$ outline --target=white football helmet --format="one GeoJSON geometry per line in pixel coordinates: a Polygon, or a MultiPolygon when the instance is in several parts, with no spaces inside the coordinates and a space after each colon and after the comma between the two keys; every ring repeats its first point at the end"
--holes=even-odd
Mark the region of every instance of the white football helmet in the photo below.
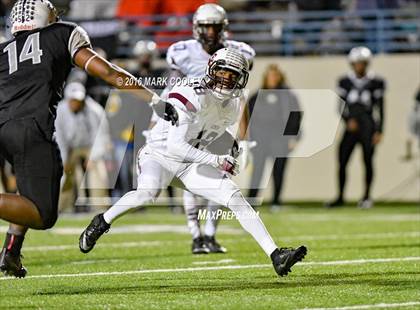
{"type": "Polygon", "coordinates": [[[363,46],[359,46],[351,49],[348,55],[348,59],[350,63],[363,62],[369,63],[372,57],[372,54],[369,48],[363,46]]]}
{"type": "Polygon", "coordinates": [[[14,5],[10,17],[11,24],[12,26],[11,31],[13,35],[21,31],[27,31],[36,29],[44,27],[58,20],[58,14],[56,9],[52,3],[48,0],[18,0],[14,5]]]}
{"type": "Polygon", "coordinates": [[[228,20],[226,16],[226,12],[223,7],[216,4],[204,4],[199,7],[195,13],[193,17],[193,37],[198,41],[203,44],[211,45],[222,44],[226,37],[227,32],[228,20]],[[217,34],[215,39],[209,38],[207,35],[206,27],[209,25],[213,25],[217,27],[217,34]]]}
{"type": "Polygon", "coordinates": [[[223,100],[241,96],[243,90],[247,85],[249,74],[249,65],[247,60],[241,53],[234,49],[222,48],[214,53],[209,60],[205,76],[203,79],[203,84],[205,88],[209,89],[212,94],[217,98],[223,100]]]}

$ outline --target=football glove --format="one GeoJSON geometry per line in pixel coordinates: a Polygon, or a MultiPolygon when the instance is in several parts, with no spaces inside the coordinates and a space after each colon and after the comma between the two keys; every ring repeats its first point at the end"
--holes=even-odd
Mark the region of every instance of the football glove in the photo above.
{"type": "Polygon", "coordinates": [[[162,100],[159,96],[155,94],[152,99],[150,105],[157,115],[167,121],[169,121],[174,125],[178,126],[178,114],[175,108],[169,103],[162,100]]]}
{"type": "Polygon", "coordinates": [[[239,171],[238,170],[239,166],[237,160],[233,157],[230,155],[222,155],[217,157],[218,168],[232,175],[237,175],[239,171]]]}
{"type": "Polygon", "coordinates": [[[242,140],[238,142],[239,154],[238,160],[240,164],[241,169],[246,169],[250,161],[250,150],[256,146],[258,142],[254,141],[250,141],[242,140]]]}

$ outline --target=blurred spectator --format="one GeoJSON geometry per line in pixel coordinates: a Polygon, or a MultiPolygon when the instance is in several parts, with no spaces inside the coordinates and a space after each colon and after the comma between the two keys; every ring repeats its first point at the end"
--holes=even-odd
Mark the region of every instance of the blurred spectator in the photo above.
{"type": "MultiPolygon", "coordinates": [[[[134,17],[143,16],[152,16],[161,12],[162,1],[158,0],[144,0],[140,1],[126,0],[119,0],[118,2],[116,14],[117,17],[123,19],[130,19],[134,17]]],[[[141,25],[150,25],[154,23],[149,19],[144,19],[141,21],[141,25]]]]}
{"type": "Polygon", "coordinates": [[[399,1],[397,0],[372,0],[368,1],[364,0],[353,0],[351,4],[351,6],[353,6],[355,10],[366,10],[387,9],[395,9],[399,7],[399,1]]]}
{"type": "MultiPolygon", "coordinates": [[[[295,2],[299,10],[306,11],[313,11],[334,10],[340,10],[342,7],[341,0],[319,0],[315,1],[299,0],[295,0],[295,2]]],[[[362,0],[360,1],[367,2],[372,2],[370,1],[362,0]]]]}
{"type": "Polygon", "coordinates": [[[285,170],[289,152],[293,150],[297,142],[300,125],[300,117],[297,118],[291,117],[292,112],[299,112],[299,104],[297,99],[287,84],[285,75],[276,64],[272,64],[267,69],[264,75],[262,89],[261,91],[254,94],[250,99],[249,106],[251,118],[250,125],[250,137],[257,142],[257,146],[253,151],[254,164],[249,193],[248,195],[251,199],[257,197],[264,169],[267,159],[274,159],[274,164],[273,174],[274,182],[274,188],[271,202],[272,210],[277,211],[282,203],[281,194],[285,170]],[[286,133],[286,131],[294,132],[295,134],[286,133]],[[280,157],[274,158],[276,153],[280,157]],[[272,142],[267,144],[267,140],[272,142]]]}
{"type": "MultiPolygon", "coordinates": [[[[72,0],[70,3],[70,7],[69,18],[79,20],[86,19],[94,19],[101,18],[99,19],[113,18],[116,14],[117,0],[72,0]]],[[[135,3],[143,2],[145,0],[139,1],[135,1],[131,0],[130,2],[135,3]]]]}
{"type": "MultiPolygon", "coordinates": [[[[109,131],[109,127],[104,109],[96,102],[86,95],[86,91],[83,85],[79,83],[74,82],[67,85],[65,91],[65,99],[59,103],[57,110],[56,127],[56,137],[64,165],[64,170],[65,174],[62,184],[62,197],[60,197],[60,210],[74,204],[76,198],[75,194],[84,182],[86,198],[90,198],[91,188],[98,188],[102,189],[107,188],[108,182],[104,160],[110,155],[112,146],[109,131]],[[82,177],[77,178],[77,170],[84,172],[82,177]]],[[[100,196],[103,191],[97,192],[98,197],[103,197],[107,195],[100,196]]],[[[83,206],[86,211],[87,206],[83,206]]]]}

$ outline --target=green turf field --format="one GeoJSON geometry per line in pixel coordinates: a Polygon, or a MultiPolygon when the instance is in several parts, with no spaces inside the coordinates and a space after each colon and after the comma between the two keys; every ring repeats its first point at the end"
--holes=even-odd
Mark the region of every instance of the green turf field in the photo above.
{"type": "MultiPolygon", "coordinates": [[[[383,304],[398,309],[420,309],[420,208],[413,206],[386,206],[364,211],[349,207],[337,210],[309,207],[296,208],[288,207],[274,214],[262,210],[261,215],[268,229],[280,246],[297,246],[305,243],[309,249],[309,254],[303,263],[296,265],[288,277],[278,278],[270,265],[270,261],[250,236],[244,232],[236,221],[223,221],[220,226],[219,241],[229,249],[229,254],[194,256],[190,255],[190,238],[184,225],[185,219],[183,215],[172,215],[165,209],[150,209],[145,213],[137,213],[120,219],[92,252],[86,255],[79,252],[77,243],[79,234],[90,220],[91,216],[77,217],[63,216],[51,232],[32,232],[27,236],[24,263],[29,271],[27,278],[23,279],[0,278],[0,309],[229,309],[281,309],[328,308],[383,304]]],[[[3,221],[0,227],[4,233],[6,225],[3,221]]]]}

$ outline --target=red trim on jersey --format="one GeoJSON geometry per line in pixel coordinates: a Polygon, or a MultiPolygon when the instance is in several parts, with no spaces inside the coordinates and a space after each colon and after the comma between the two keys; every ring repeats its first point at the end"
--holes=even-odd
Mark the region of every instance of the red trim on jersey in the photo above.
{"type": "Polygon", "coordinates": [[[182,95],[182,94],[173,92],[169,94],[168,98],[174,98],[178,100],[183,104],[186,106],[187,110],[193,112],[197,112],[197,111],[193,104],[186,98],[182,95]]]}

